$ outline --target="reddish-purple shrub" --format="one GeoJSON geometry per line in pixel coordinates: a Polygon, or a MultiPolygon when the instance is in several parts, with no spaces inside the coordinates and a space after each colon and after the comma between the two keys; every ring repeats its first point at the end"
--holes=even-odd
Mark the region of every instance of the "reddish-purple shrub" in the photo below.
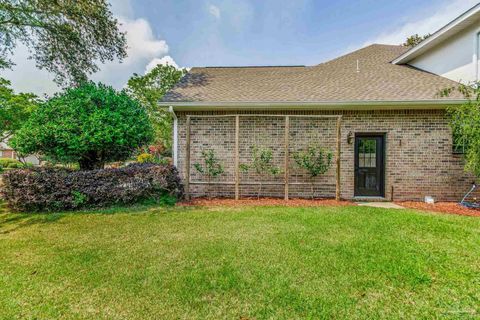
{"type": "Polygon", "coordinates": [[[100,207],[118,204],[129,204],[150,199],[155,200],[167,196],[178,198],[183,197],[183,187],[177,169],[171,165],[146,164],[134,164],[121,168],[104,169],[87,171],[77,171],[55,168],[38,168],[13,170],[3,174],[3,187],[1,191],[2,196],[8,203],[11,208],[21,211],[47,211],[68,210],[86,207],[100,207]]]}

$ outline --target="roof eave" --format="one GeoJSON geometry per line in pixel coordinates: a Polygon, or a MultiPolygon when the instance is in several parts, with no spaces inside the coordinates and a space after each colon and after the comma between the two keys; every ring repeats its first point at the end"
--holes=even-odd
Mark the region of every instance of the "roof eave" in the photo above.
{"type": "Polygon", "coordinates": [[[449,106],[461,105],[469,100],[459,99],[461,100],[413,100],[391,101],[330,101],[308,102],[160,102],[158,106],[171,107],[177,111],[203,111],[226,110],[256,110],[260,109],[277,110],[390,110],[413,109],[444,109],[449,106]]]}
{"type": "Polygon", "coordinates": [[[429,37],[421,42],[416,46],[407,51],[391,62],[394,64],[403,64],[407,63],[436,45],[448,38],[452,35],[460,31],[464,28],[469,25],[468,22],[478,19],[480,15],[480,3],[479,3],[437,31],[429,37]]]}

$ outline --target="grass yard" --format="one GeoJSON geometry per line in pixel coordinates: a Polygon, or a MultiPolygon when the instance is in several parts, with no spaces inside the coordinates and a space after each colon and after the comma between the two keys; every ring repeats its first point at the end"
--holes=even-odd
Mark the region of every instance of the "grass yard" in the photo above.
{"type": "Polygon", "coordinates": [[[142,207],[81,213],[38,215],[9,214],[4,207],[0,217],[0,319],[107,319],[290,319],[321,318],[480,318],[480,218],[352,206],[296,208],[273,207],[200,208],[182,207],[169,209],[142,207]]]}

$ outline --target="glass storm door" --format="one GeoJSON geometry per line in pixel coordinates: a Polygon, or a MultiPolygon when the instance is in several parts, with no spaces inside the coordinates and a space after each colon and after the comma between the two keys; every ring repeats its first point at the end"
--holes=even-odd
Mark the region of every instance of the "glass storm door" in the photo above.
{"type": "Polygon", "coordinates": [[[355,183],[354,192],[355,196],[384,196],[384,135],[356,135],[355,140],[355,183]]]}

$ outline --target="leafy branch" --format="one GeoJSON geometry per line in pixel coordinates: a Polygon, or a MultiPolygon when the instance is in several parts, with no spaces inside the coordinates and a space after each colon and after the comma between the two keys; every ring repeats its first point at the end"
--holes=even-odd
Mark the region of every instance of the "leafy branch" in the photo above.
{"type": "Polygon", "coordinates": [[[224,173],[224,168],[220,161],[216,156],[214,150],[211,149],[202,151],[201,159],[202,158],[204,164],[198,163],[194,163],[193,165],[196,170],[200,173],[206,176],[208,184],[210,184],[212,180],[224,173]]]}
{"type": "MultiPolygon", "coordinates": [[[[273,164],[273,151],[269,148],[261,148],[253,145],[252,150],[252,160],[250,164],[240,164],[240,170],[246,174],[251,168],[254,172],[261,177],[268,176],[277,176],[280,172],[280,168],[279,168],[273,164]]],[[[260,181],[258,193],[257,194],[257,198],[259,198],[262,190],[262,181],[260,181]]]]}
{"type": "Polygon", "coordinates": [[[333,157],[333,153],[330,151],[318,146],[311,145],[304,150],[299,151],[293,154],[296,164],[301,168],[307,171],[310,176],[311,183],[311,187],[312,199],[314,198],[314,178],[327,172],[330,168],[332,164],[333,157]]]}

